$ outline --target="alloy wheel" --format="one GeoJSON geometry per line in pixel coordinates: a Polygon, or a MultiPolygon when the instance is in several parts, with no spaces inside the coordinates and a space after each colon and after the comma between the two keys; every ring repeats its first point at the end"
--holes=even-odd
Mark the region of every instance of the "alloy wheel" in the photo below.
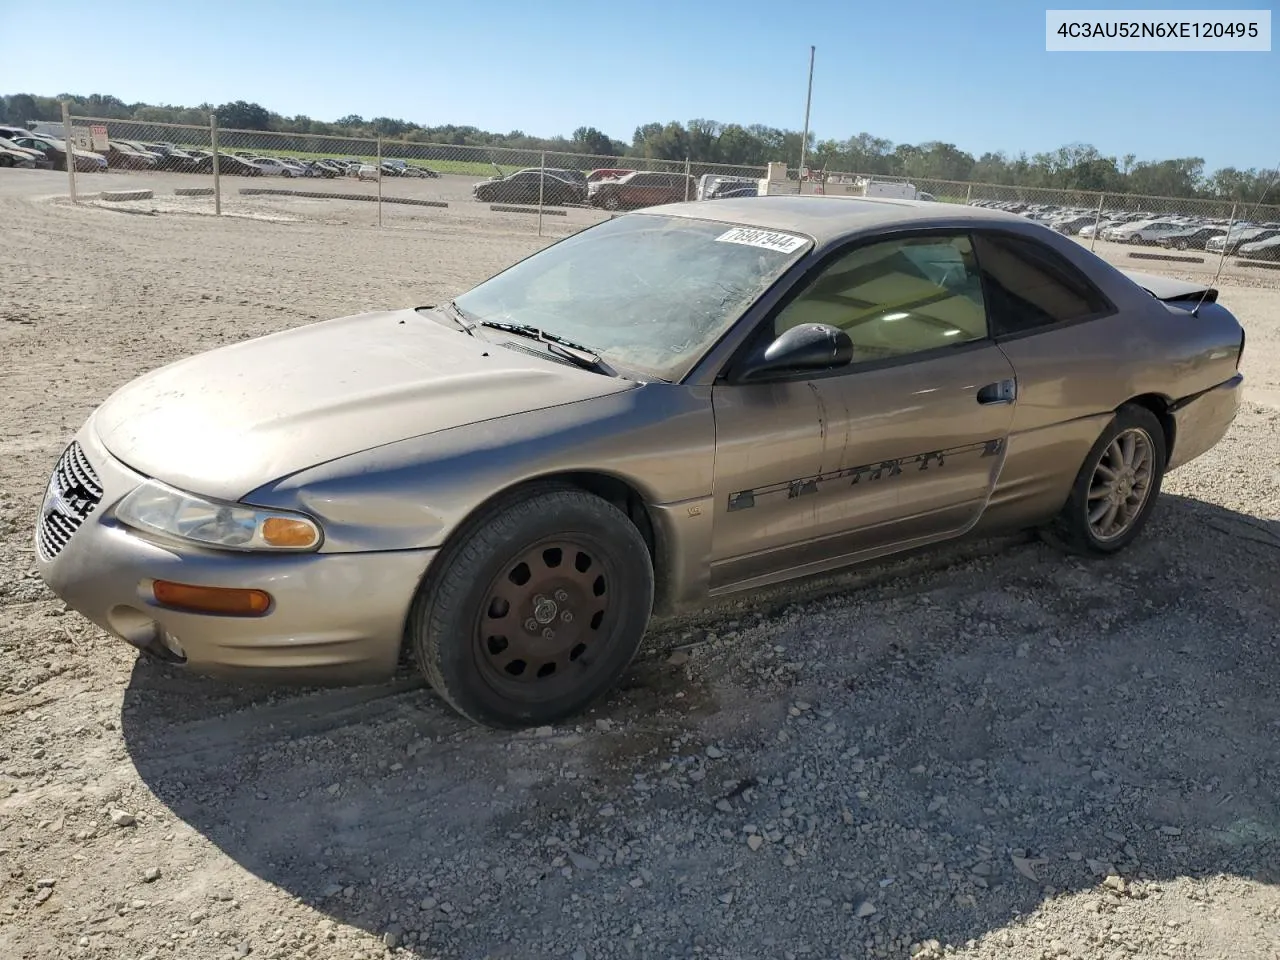
{"type": "Polygon", "coordinates": [[[1101,542],[1114,541],[1126,533],[1141,514],[1151,492],[1154,463],[1154,445],[1145,430],[1134,427],[1119,433],[1107,447],[1095,466],[1088,493],[1088,521],[1091,533],[1101,542]]]}

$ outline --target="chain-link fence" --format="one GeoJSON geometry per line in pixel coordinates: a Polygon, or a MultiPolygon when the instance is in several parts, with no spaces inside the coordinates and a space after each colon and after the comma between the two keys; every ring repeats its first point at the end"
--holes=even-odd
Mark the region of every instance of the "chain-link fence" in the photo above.
{"type": "Polygon", "coordinates": [[[213,119],[208,127],[70,117],[71,143],[79,173],[90,169],[85,157],[103,158],[105,170],[129,175],[97,195],[78,190],[82,200],[105,199],[110,203],[134,197],[222,215],[261,215],[264,201],[289,198],[295,212],[324,214],[303,201],[330,201],[327,214],[398,226],[431,217],[491,221],[505,227],[524,220],[539,230],[574,230],[620,211],[677,201],[707,199],[732,193],[732,188],[756,190],[764,168],[499,148],[224,129],[213,119]]]}
{"type": "Polygon", "coordinates": [[[188,210],[223,215],[315,217],[402,227],[451,219],[504,230],[536,229],[539,234],[572,232],[617,212],[671,202],[776,193],[901,196],[997,208],[1040,221],[1111,258],[1158,258],[1191,262],[1230,255],[1242,263],[1280,262],[1280,207],[1207,200],[1140,196],[814,170],[803,175],[780,164],[758,167],[492,147],[219,128],[216,117],[205,127],[68,116],[68,171],[73,195],[84,201],[142,198],[188,210]],[[95,194],[102,172],[121,175],[95,194]]]}

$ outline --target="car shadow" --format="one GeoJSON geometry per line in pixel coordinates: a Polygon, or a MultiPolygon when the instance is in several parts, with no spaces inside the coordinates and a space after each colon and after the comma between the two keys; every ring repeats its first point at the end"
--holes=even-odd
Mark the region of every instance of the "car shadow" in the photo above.
{"type": "Polygon", "coordinates": [[[660,627],[618,694],[578,724],[511,734],[477,728],[457,718],[411,675],[374,687],[300,691],[243,687],[185,676],[140,659],[125,695],[122,728],[130,759],[156,797],[240,866],[334,919],[380,935],[393,927],[402,945],[464,956],[568,956],[574,930],[655,956],[711,945],[745,956],[901,947],[930,938],[957,944],[1000,930],[1052,897],[1095,890],[1106,904],[1144,895],[1144,883],[1226,874],[1280,884],[1280,659],[1279,524],[1167,493],[1145,535],[1119,558],[1080,562],[1030,540],[955,557],[942,550],[931,567],[881,577],[874,591],[833,580],[798,606],[767,597],[736,605],[709,635],[692,621],[660,627]]]}

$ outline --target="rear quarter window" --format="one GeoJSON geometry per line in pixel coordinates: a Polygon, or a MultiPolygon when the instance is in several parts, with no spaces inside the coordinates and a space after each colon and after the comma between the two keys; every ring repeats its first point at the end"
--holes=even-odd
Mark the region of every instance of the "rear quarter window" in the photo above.
{"type": "Polygon", "coordinates": [[[994,337],[1032,332],[1041,328],[1090,319],[1109,313],[1114,309],[1105,296],[1082,272],[1058,253],[1039,241],[1023,237],[997,233],[974,234],[974,247],[981,273],[994,337]]]}

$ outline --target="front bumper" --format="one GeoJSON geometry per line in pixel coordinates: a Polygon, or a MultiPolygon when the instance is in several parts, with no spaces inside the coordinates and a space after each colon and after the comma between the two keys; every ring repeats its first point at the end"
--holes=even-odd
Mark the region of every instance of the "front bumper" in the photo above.
{"type": "Polygon", "coordinates": [[[1175,422],[1174,441],[1166,472],[1172,471],[1194,460],[1215,446],[1225,435],[1234,421],[1240,405],[1244,377],[1238,372],[1230,379],[1206,391],[1175,406],[1173,416],[1175,422]]]}
{"type": "Polygon", "coordinates": [[[145,538],[113,520],[113,507],[144,478],[110,455],[99,441],[90,421],[76,437],[100,483],[103,498],[51,560],[36,544],[37,571],[52,590],[72,608],[113,635],[204,674],[319,683],[352,683],[378,681],[394,673],[399,657],[406,616],[419,583],[436,550],[358,553],[250,554],[170,545],[145,538]],[[159,607],[149,587],[156,578],[209,587],[258,588],[274,598],[268,613],[260,617],[216,616],[159,607]]]}

